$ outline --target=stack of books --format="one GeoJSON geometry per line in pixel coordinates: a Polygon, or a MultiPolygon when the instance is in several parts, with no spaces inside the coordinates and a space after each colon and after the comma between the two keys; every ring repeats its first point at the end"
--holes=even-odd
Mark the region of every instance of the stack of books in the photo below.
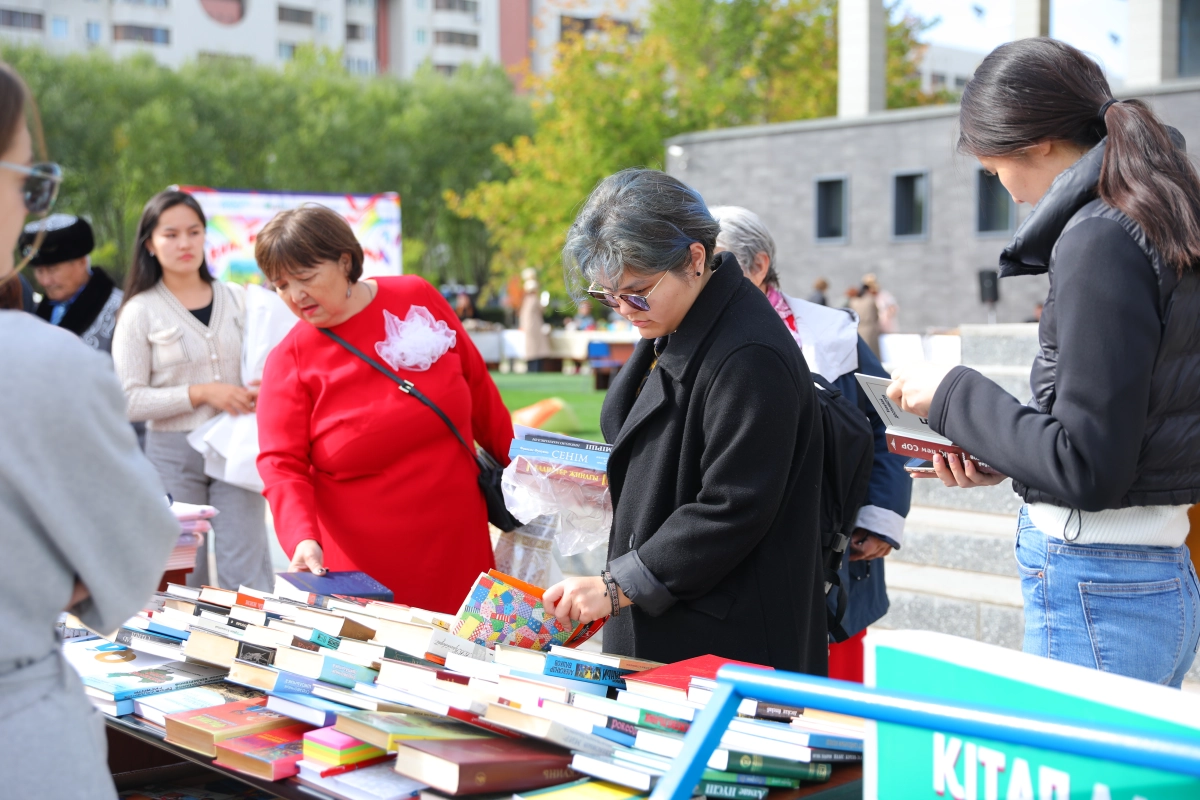
{"type": "MultiPolygon", "coordinates": [[[[96,705],[108,714],[127,715],[161,732],[169,742],[216,759],[217,765],[268,780],[294,778],[336,797],[358,798],[537,797],[541,800],[615,800],[646,795],[682,748],[683,735],[712,696],[717,668],[730,661],[709,656],[669,665],[575,648],[589,632],[546,627],[539,590],[499,574],[483,575],[457,616],[390,603],[390,594],[372,596],[368,576],[331,574],[328,584],[313,576],[281,575],[273,593],[171,585],[113,637],[72,640],[62,645],[96,705]],[[341,594],[348,585],[360,596],[341,594]]],[[[827,779],[834,764],[862,759],[861,722],[746,700],[713,757],[696,795],[761,800],[767,790],[827,779]]]]}

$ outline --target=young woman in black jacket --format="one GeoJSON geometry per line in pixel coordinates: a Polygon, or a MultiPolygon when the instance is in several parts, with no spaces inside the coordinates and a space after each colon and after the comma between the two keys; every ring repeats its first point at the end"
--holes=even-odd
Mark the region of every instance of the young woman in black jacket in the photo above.
{"type": "Polygon", "coordinates": [[[1114,99],[1103,73],[1087,56],[1066,44],[1043,38],[1017,41],[998,48],[984,60],[962,95],[959,148],[998,176],[1016,201],[1037,204],[1001,256],[1001,276],[1049,273],[1050,287],[1039,326],[1041,349],[1032,370],[1033,401],[1024,406],[979,373],[959,366],[949,371],[925,366],[899,372],[889,394],[906,408],[929,418],[932,427],[1004,474],[987,474],[953,457],[936,460],[937,475],[950,487],[997,484],[1009,474],[1024,500],[1015,547],[1025,599],[1025,651],[1177,687],[1192,664],[1199,639],[1200,587],[1185,544],[1188,507],[1200,499],[1200,183],[1177,132],[1166,127],[1142,101],[1114,99]]]}
{"type": "Polygon", "coordinates": [[[566,579],[545,591],[546,605],[561,619],[588,621],[611,615],[603,634],[609,652],[667,662],[708,654],[795,671],[827,673],[827,641],[818,513],[822,462],[822,427],[811,375],[792,336],[763,293],[747,280],[732,253],[714,253],[719,226],[696,191],[660,171],[632,168],[608,177],[594,190],[568,234],[563,256],[570,275],[588,287],[588,295],[629,319],[643,338],[608,390],[601,416],[602,431],[613,447],[607,467],[614,511],[606,570],[602,576],[566,579]]]}

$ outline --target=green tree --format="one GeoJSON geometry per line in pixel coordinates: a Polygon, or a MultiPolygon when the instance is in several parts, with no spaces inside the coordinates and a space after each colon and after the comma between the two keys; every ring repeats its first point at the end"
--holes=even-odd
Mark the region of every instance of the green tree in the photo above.
{"type": "MultiPolygon", "coordinates": [[[[579,207],[598,180],[620,169],[635,166],[661,167],[664,139],[688,131],[828,116],[836,113],[837,79],[836,0],[656,0],[643,31],[635,32],[612,24],[589,36],[571,36],[559,46],[555,70],[549,77],[534,81],[536,134],[497,148],[512,177],[483,182],[467,194],[449,197],[454,211],[485,223],[495,244],[494,272],[501,277],[528,266],[538,268],[545,286],[563,292],[560,252],[568,228],[579,207]]],[[[898,0],[889,5],[887,72],[889,108],[941,100],[921,95],[915,75],[916,37],[925,23],[910,16],[897,18],[898,0]]]]}

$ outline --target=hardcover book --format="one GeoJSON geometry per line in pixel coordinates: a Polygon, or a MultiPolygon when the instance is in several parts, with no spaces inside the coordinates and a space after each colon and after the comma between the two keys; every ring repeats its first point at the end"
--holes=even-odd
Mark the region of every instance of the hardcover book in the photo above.
{"type": "Polygon", "coordinates": [[[386,751],[394,751],[401,743],[413,740],[424,740],[443,739],[451,740],[483,738],[489,735],[457,722],[403,713],[389,712],[350,711],[339,715],[335,727],[337,731],[386,751]]]}
{"type": "Polygon", "coordinates": [[[715,678],[720,667],[729,664],[769,669],[770,667],[727,659],[712,655],[706,655],[669,664],[625,677],[627,689],[630,693],[648,696],[674,702],[687,703],[689,684],[693,678],[715,678]]]}
{"type": "Polygon", "coordinates": [[[79,674],[82,681],[92,695],[104,699],[119,701],[186,688],[219,682],[225,677],[225,671],[214,667],[174,660],[139,652],[102,639],[81,640],[63,643],[63,654],[79,674]]]}
{"type": "Polygon", "coordinates": [[[222,682],[200,687],[194,687],[141,698],[134,701],[133,711],[137,716],[165,728],[165,719],[167,715],[193,710],[207,708],[245,700],[257,700],[263,697],[262,692],[226,682],[222,682]]]}
{"type": "Polygon", "coordinates": [[[932,430],[927,419],[902,410],[887,397],[886,390],[891,383],[890,379],[856,373],[855,377],[886,426],[885,431],[889,452],[898,455],[929,460],[935,455],[945,456],[951,454],[970,459],[983,471],[992,472],[992,468],[978,458],[932,430]]]}
{"type": "Polygon", "coordinates": [[[392,591],[364,572],[350,571],[328,572],[320,576],[309,572],[277,573],[274,594],[282,598],[294,600],[310,605],[320,605],[321,599],[341,595],[371,600],[392,602],[394,598],[392,591]]]}
{"type": "Polygon", "coordinates": [[[485,739],[450,741],[416,741],[404,743],[397,751],[396,771],[450,795],[476,794],[493,792],[516,792],[563,783],[577,777],[578,773],[570,769],[571,754],[562,749],[527,740],[491,738],[485,739]]]}
{"type": "Polygon", "coordinates": [[[309,694],[275,692],[268,695],[267,708],[271,710],[312,726],[321,727],[333,726],[338,714],[352,710],[348,707],[332,701],[309,694]]]}

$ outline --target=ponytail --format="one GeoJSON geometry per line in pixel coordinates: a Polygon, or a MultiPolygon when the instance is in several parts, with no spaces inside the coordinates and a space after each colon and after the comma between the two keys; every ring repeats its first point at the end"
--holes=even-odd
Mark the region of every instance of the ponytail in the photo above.
{"type": "Polygon", "coordinates": [[[1099,66],[1075,47],[1047,38],[1023,39],[1000,46],[986,57],[965,89],[961,100],[959,150],[977,157],[1004,157],[1044,141],[1066,141],[1088,150],[1108,136],[1097,189],[1100,198],[1138,224],[1165,261],[1180,273],[1200,263],[1200,179],[1182,147],[1173,141],[1169,131],[1146,104],[1138,100],[1114,101],[1108,82],[1099,66]]]}

